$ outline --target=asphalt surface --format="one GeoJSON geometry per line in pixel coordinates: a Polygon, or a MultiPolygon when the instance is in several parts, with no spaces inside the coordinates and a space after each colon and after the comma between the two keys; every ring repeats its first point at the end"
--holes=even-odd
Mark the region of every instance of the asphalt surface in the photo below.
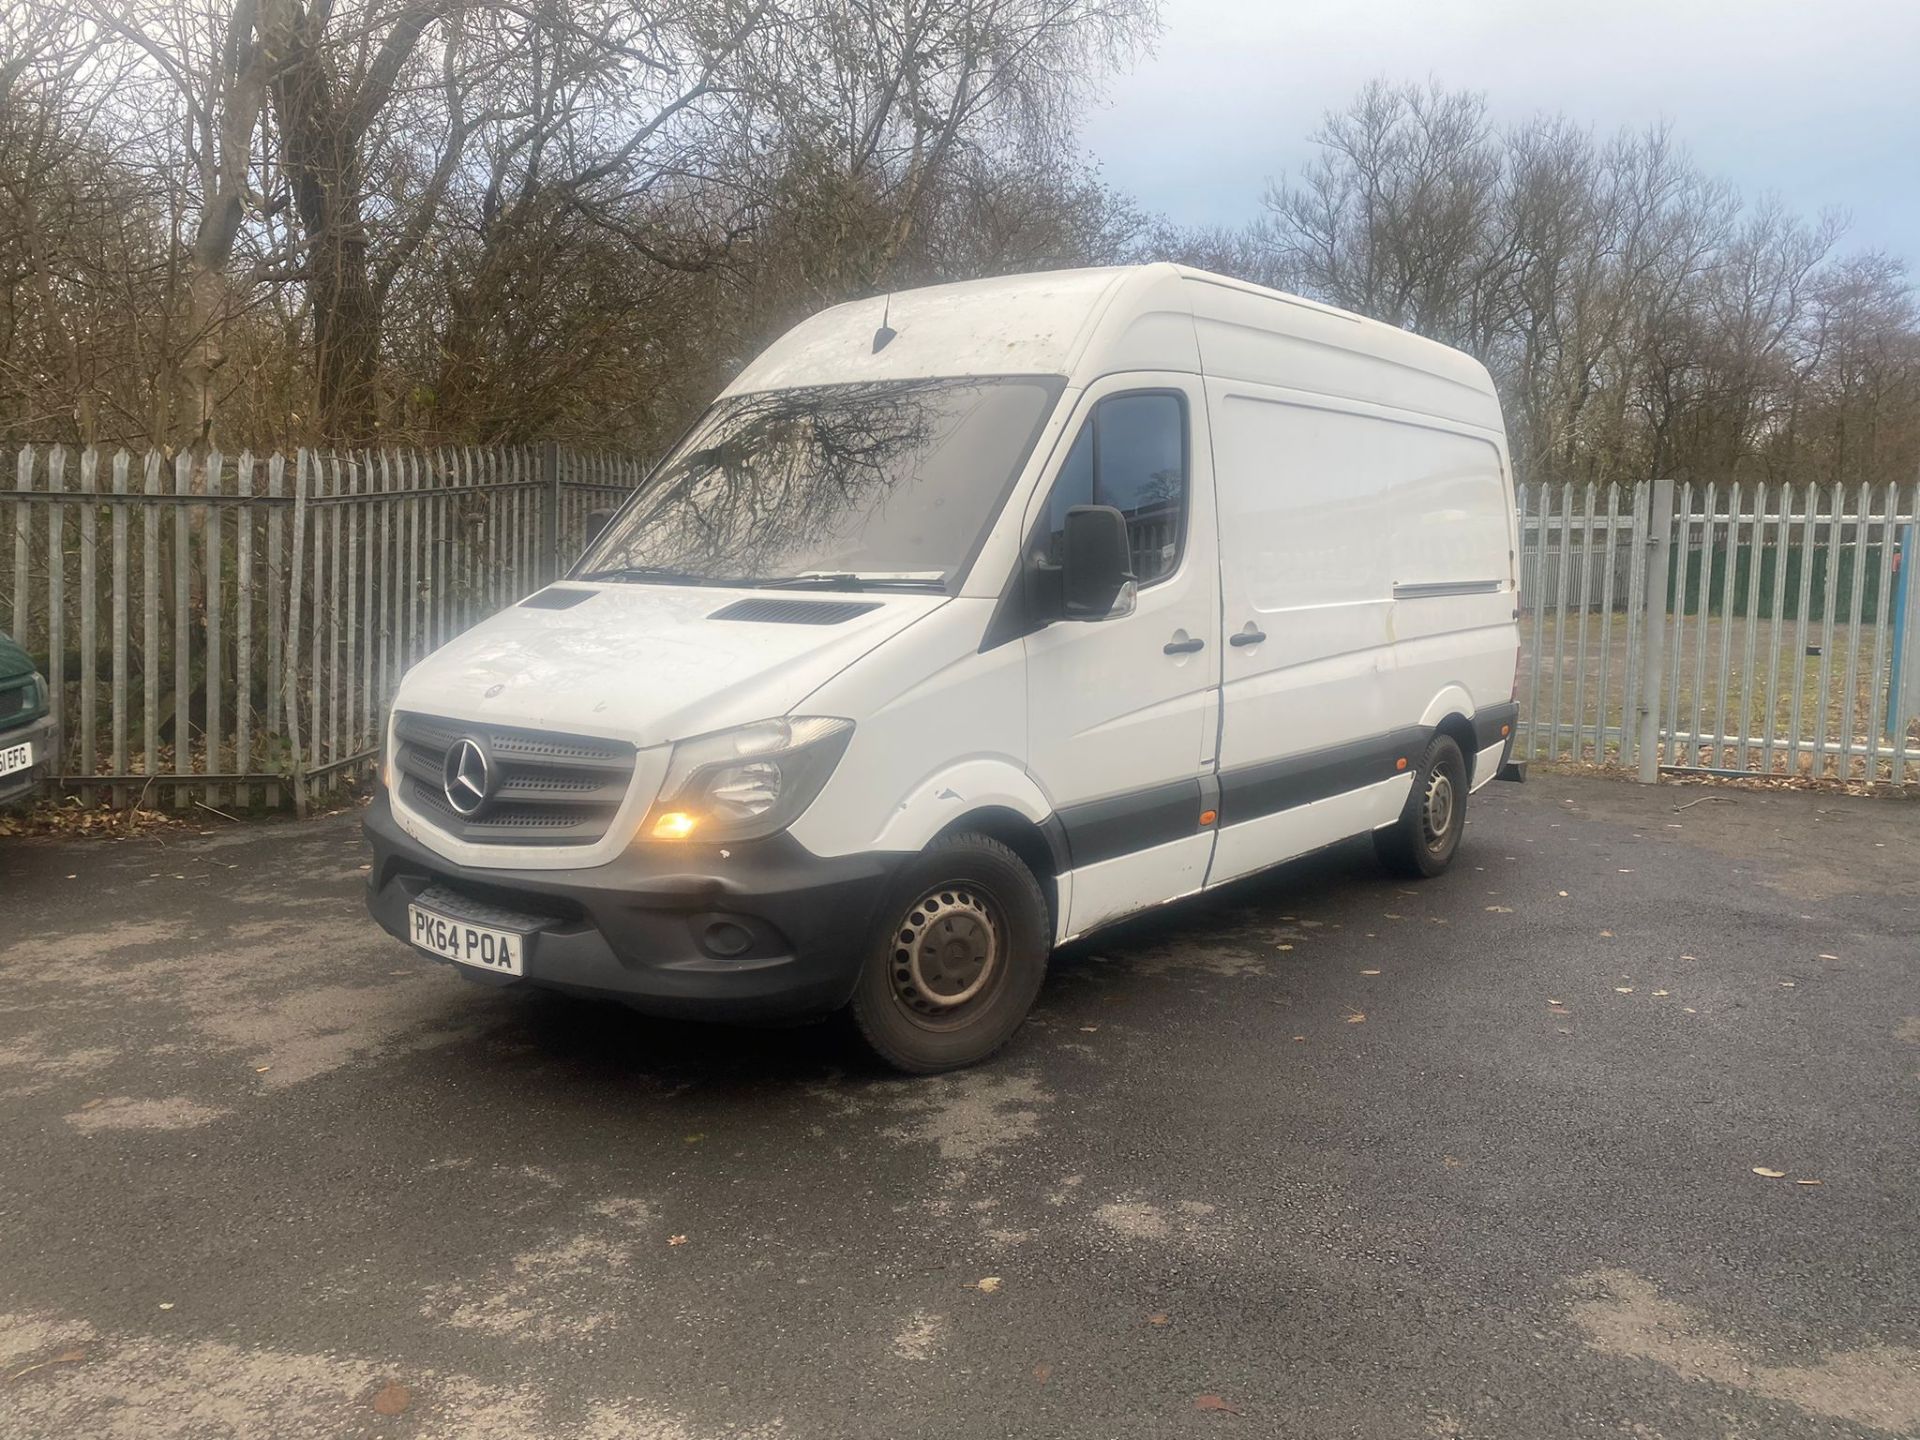
{"type": "Polygon", "coordinates": [[[1908,803],[1539,777],[1481,793],[1456,870],[1420,886],[1388,881],[1352,846],[1101,936],[1058,958],[1034,1019],[995,1062],[965,1075],[916,1082],[875,1073],[834,1031],[754,1032],[653,1023],[603,1005],[478,988],[375,931],[361,913],[362,854],[354,818],[109,842],[0,841],[0,1437],[414,1436],[698,1440],[708,1437],[1303,1436],[1912,1436],[1920,1425],[1920,810],[1908,803]]]}

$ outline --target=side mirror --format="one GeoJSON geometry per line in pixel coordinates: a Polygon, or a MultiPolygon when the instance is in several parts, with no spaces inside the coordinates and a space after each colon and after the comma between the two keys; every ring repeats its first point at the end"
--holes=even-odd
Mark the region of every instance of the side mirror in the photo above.
{"type": "Polygon", "coordinates": [[[592,544],[606,527],[616,512],[611,509],[596,509],[588,512],[585,523],[585,534],[582,548],[592,544]]]}
{"type": "Polygon", "coordinates": [[[1062,615],[1067,620],[1094,621],[1129,615],[1134,608],[1135,586],[1125,517],[1113,506],[1083,505],[1070,508],[1065,518],[1061,565],[1062,615]]]}

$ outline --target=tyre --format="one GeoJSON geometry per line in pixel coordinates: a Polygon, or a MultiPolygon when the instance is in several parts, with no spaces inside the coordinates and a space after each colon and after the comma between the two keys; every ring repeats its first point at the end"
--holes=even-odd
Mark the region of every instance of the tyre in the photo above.
{"type": "Polygon", "coordinates": [[[907,1073],[931,1074],[976,1064],[1002,1046],[1026,1017],[1044,977],[1052,937],[1046,901],[1032,872],[1008,846],[977,833],[941,836],[905,866],[890,889],[849,1007],[852,1021],[864,1043],[884,1062],[907,1073]]]}
{"type": "Polygon", "coordinates": [[[1382,864],[1394,875],[1410,878],[1433,877],[1444,872],[1455,856],[1464,827],[1468,790],[1465,760],[1457,743],[1448,735],[1438,734],[1429,742],[1414,777],[1414,781],[1398,821],[1374,833],[1376,852],[1382,864]]]}

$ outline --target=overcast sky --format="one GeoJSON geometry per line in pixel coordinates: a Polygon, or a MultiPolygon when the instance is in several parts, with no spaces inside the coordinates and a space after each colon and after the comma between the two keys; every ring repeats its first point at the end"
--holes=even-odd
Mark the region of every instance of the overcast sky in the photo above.
{"type": "Polygon", "coordinates": [[[1749,197],[1770,190],[1810,216],[1829,206],[1849,212],[1848,247],[1887,249],[1920,273],[1920,0],[1171,0],[1162,0],[1165,29],[1152,56],[1111,83],[1106,104],[1091,114],[1084,136],[1108,180],[1181,223],[1237,223],[1254,215],[1267,178],[1298,170],[1313,152],[1306,138],[1327,108],[1342,104],[1370,78],[1415,79],[1484,91],[1497,121],[1558,110],[1604,134],[1667,119],[1701,166],[1736,183],[1749,197]]]}

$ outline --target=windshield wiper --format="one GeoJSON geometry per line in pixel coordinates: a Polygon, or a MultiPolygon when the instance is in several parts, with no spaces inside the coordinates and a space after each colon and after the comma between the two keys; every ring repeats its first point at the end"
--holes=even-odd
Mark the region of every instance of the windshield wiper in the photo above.
{"type": "Polygon", "coordinates": [[[844,590],[857,591],[894,588],[945,590],[945,579],[932,576],[863,575],[855,572],[821,572],[782,577],[750,579],[739,583],[752,588],[844,590]]]}
{"type": "Polygon", "coordinates": [[[732,584],[737,582],[727,581],[661,566],[634,565],[607,568],[587,572],[571,578],[587,582],[597,581],[703,585],[732,584]]]}

